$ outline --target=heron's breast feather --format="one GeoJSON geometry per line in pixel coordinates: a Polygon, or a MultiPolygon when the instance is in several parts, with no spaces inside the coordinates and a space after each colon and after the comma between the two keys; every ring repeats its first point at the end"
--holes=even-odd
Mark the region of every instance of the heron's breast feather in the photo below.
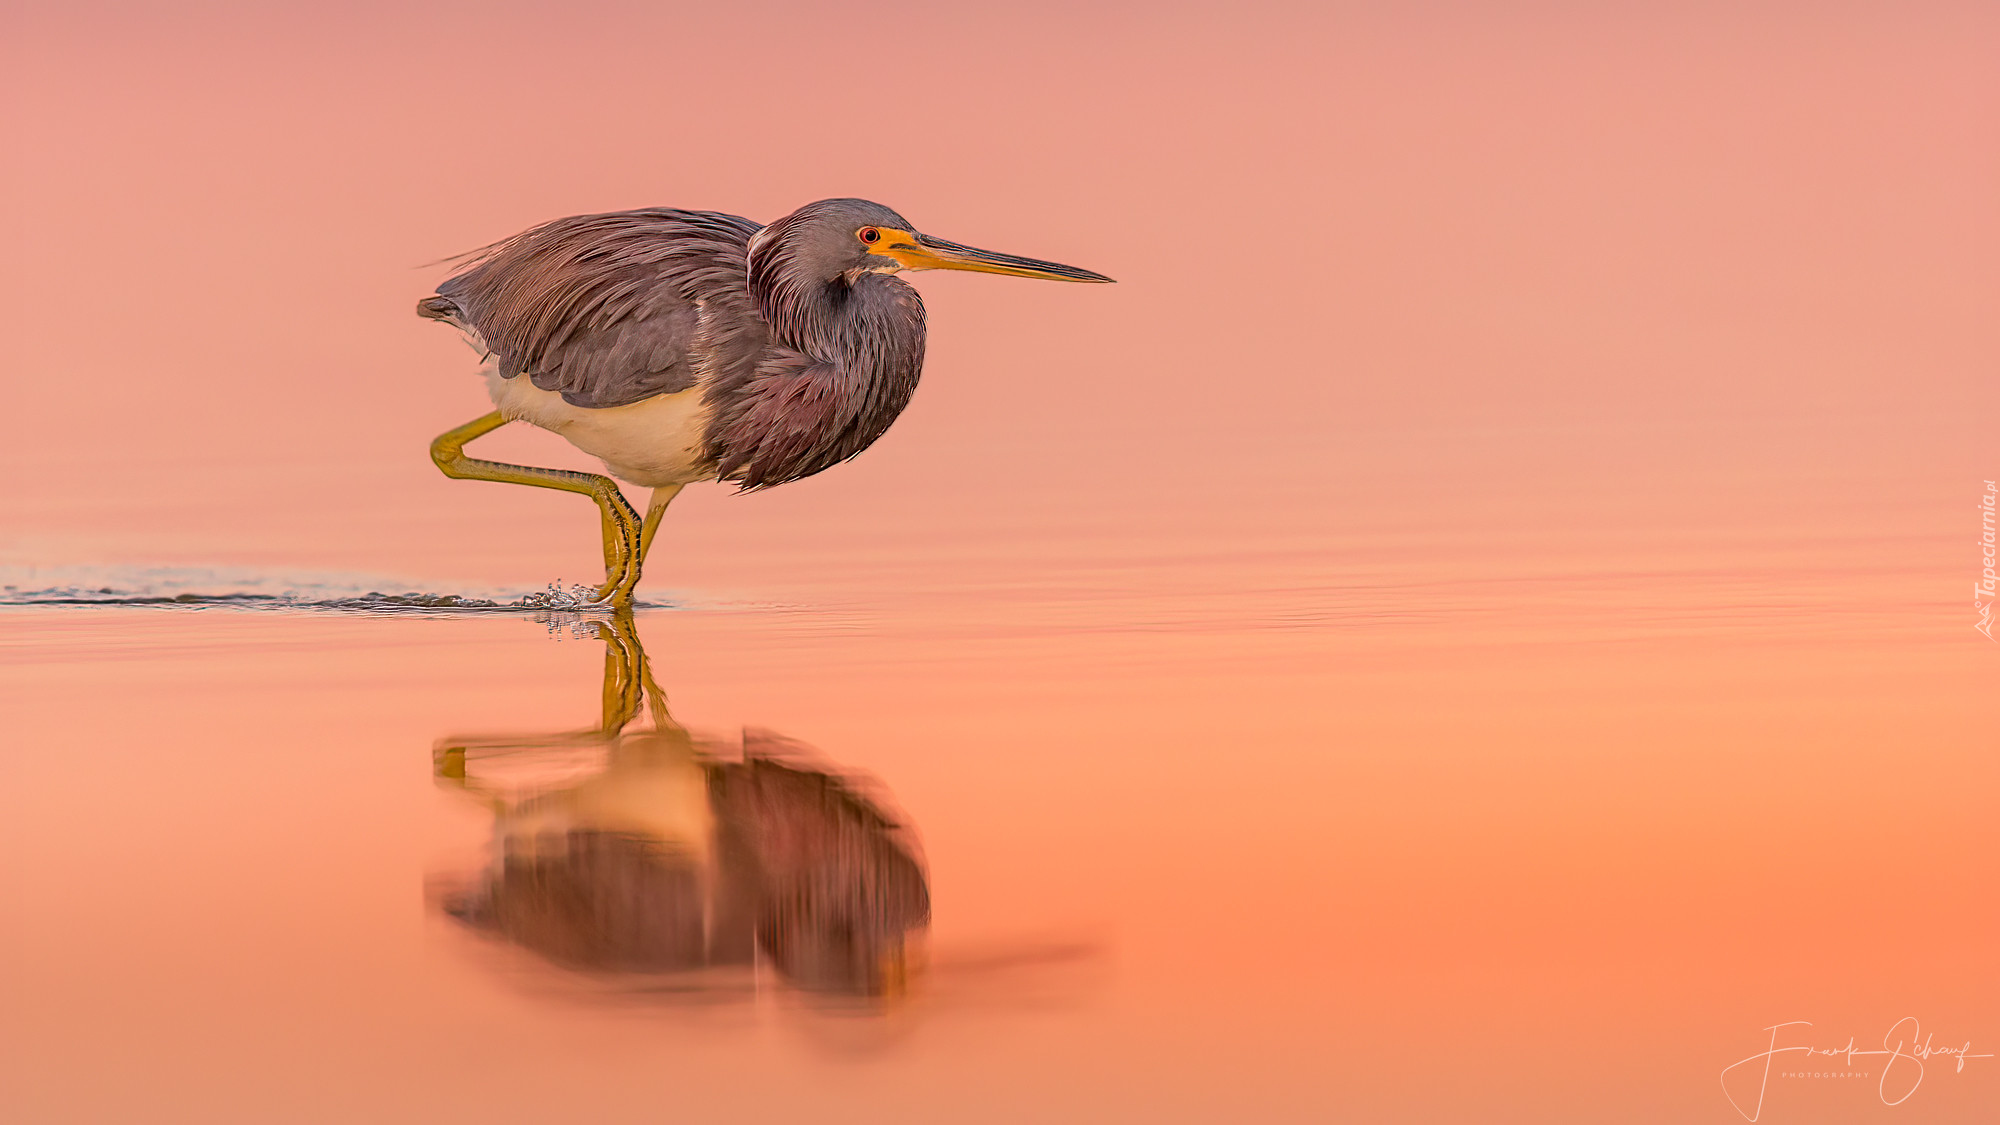
{"type": "Polygon", "coordinates": [[[577,448],[603,461],[614,476],[634,484],[654,488],[714,479],[715,467],[706,457],[706,438],[711,410],[700,387],[655,396],[622,406],[596,408],[573,406],[558,393],[537,388],[527,377],[503,378],[491,362],[484,373],[492,400],[501,414],[559,434],[577,448]]]}

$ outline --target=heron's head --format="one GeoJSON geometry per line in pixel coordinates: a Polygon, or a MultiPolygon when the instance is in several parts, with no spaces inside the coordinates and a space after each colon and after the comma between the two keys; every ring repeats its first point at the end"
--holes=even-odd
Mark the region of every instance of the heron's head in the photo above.
{"type": "Polygon", "coordinates": [[[774,265],[798,280],[829,282],[844,277],[851,281],[869,273],[893,273],[905,270],[952,269],[1075,282],[1111,282],[1112,278],[1068,265],[972,248],[917,232],[909,221],[885,206],[861,199],[832,199],[812,203],[770,224],[750,240],[749,253],[753,276],[774,265]]]}

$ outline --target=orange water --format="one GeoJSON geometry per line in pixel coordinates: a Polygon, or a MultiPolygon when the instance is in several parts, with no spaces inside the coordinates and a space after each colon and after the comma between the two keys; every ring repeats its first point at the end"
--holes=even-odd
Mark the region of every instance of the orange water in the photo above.
{"type": "MultiPolygon", "coordinates": [[[[695,17],[658,7],[286,11],[86,5],[7,17],[8,126],[7,437],[0,445],[0,586],[58,588],[521,590],[593,577],[595,520],[578,498],[439,478],[423,443],[485,408],[462,346],[408,311],[442,271],[411,268],[562,213],[664,202],[771,217],[820,195],[865,194],[945,237],[1105,271],[1113,288],[926,275],[931,360],[911,412],[860,461],[759,497],[691,488],[667,518],[637,625],[675,718],[720,744],[766,729],[808,744],[835,775],[864,776],[920,843],[933,907],[925,960],[900,999],[832,1004],[764,971],[681,989],[564,971],[445,917],[436,889],[483,863],[494,819],[433,775],[441,739],[575,730],[598,718],[604,645],[566,618],[277,610],[0,606],[0,1116],[19,1121],[522,1120],[1742,1121],[1793,1122],[1990,1122],[2000,1104],[2000,1058],[1905,1060],[1777,1060],[1768,1082],[1725,1070],[1795,1019],[1793,1044],[1871,1049],[1910,1015],[1936,1046],[2000,1053],[1995,644],[1973,630],[1981,493],[2000,472],[1994,342],[1999,22],[1988,5],[1626,11],[1438,6],[1404,11],[1054,5],[979,17],[914,7],[742,8],[695,17]]],[[[582,466],[547,435],[500,433],[487,455],[582,466]]]]}

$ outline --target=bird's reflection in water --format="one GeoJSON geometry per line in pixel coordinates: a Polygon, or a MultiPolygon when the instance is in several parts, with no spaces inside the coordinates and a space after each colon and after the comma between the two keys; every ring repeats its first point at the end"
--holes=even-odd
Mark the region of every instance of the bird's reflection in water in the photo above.
{"type": "Polygon", "coordinates": [[[879,998],[901,993],[930,910],[927,883],[911,837],[851,780],[812,764],[800,745],[747,734],[739,751],[699,742],[670,717],[628,613],[589,623],[606,645],[602,724],[589,730],[559,734],[443,739],[434,748],[437,778],[490,808],[494,816],[493,855],[485,873],[437,898],[446,913],[478,931],[513,943],[565,968],[659,983],[679,979],[776,981],[823,996],[879,998]]]}

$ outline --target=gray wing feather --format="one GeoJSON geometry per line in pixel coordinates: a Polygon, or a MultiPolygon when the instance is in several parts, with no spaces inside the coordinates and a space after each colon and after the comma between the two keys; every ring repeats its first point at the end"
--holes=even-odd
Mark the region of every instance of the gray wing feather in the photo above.
{"type": "MultiPolygon", "coordinates": [[[[438,286],[438,296],[419,304],[419,315],[457,321],[477,332],[497,357],[502,376],[527,375],[537,387],[559,393],[572,405],[597,408],[622,405],[695,386],[704,370],[701,308],[709,303],[747,307],[746,246],[760,224],[727,214],[666,209],[648,209],[557,219],[475,253],[472,267],[438,286]]],[[[760,340],[730,341],[739,349],[754,350],[764,343],[760,340]]]]}

